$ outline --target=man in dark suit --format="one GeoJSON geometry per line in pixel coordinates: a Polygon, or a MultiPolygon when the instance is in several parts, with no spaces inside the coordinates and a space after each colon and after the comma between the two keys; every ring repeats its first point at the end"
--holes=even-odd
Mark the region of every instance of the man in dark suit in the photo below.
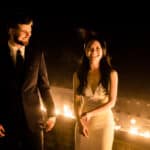
{"type": "Polygon", "coordinates": [[[30,44],[29,43],[32,33],[33,19],[28,16],[20,14],[22,15],[16,16],[9,22],[8,27],[8,33],[9,37],[7,42],[3,44],[0,48],[0,66],[1,70],[0,79],[0,96],[1,94],[0,103],[0,145],[1,143],[0,149],[2,149],[2,144],[5,148],[18,150],[19,149],[25,149],[36,150],[40,149],[40,138],[41,128],[45,127],[45,132],[51,131],[54,126],[55,126],[56,118],[54,114],[54,103],[50,91],[50,87],[48,77],[47,70],[44,57],[44,51],[30,44]],[[45,112],[41,110],[40,99],[41,98],[45,107],[47,112],[46,116],[42,116],[45,112]],[[18,63],[19,61],[17,57],[18,49],[22,60],[21,68],[18,68],[18,63]]]}

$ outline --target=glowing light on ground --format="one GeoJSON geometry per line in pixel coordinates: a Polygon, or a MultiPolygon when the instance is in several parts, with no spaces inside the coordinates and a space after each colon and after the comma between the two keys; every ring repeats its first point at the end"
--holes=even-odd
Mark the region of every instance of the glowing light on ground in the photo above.
{"type": "Polygon", "coordinates": [[[75,117],[72,112],[71,107],[70,109],[69,105],[64,105],[63,107],[63,111],[62,111],[58,109],[56,109],[55,114],[58,115],[62,115],[68,118],[72,118],[75,119],[75,117]]]}
{"type": "Polygon", "coordinates": [[[136,119],[132,118],[130,121],[130,122],[132,125],[136,124],[136,119]]]}
{"type": "Polygon", "coordinates": [[[138,135],[138,128],[136,127],[130,127],[129,132],[129,133],[134,135],[138,135]]]}

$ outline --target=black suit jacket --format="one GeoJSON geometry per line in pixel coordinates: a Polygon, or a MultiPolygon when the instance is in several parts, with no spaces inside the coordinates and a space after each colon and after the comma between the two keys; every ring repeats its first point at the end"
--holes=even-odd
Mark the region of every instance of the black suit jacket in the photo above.
{"type": "Polygon", "coordinates": [[[12,61],[12,59],[10,55],[10,50],[7,44],[0,47],[0,66],[1,70],[0,77],[0,96],[1,94],[0,101],[0,123],[2,123],[6,129],[6,132],[10,130],[10,132],[18,128],[24,124],[23,118],[25,117],[28,126],[32,131],[36,131],[39,127],[39,121],[42,119],[41,114],[39,96],[39,90],[43,101],[47,110],[47,117],[53,116],[54,114],[54,103],[51,96],[46,65],[45,63],[44,54],[42,50],[34,47],[26,47],[25,52],[24,72],[22,86],[20,87],[17,85],[16,70],[15,66],[12,61]]]}

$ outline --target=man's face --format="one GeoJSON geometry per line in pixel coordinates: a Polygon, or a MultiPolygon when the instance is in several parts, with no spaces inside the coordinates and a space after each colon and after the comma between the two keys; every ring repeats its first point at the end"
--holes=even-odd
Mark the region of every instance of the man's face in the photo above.
{"type": "Polygon", "coordinates": [[[13,39],[13,43],[14,41],[15,43],[23,46],[27,46],[29,43],[30,38],[32,34],[32,25],[33,23],[32,22],[28,24],[18,24],[18,28],[12,29],[10,35],[12,41],[13,39]]]}

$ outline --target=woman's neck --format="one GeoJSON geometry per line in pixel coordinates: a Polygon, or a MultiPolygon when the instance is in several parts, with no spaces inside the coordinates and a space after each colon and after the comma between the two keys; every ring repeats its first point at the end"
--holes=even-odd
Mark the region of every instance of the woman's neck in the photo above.
{"type": "Polygon", "coordinates": [[[94,62],[90,64],[90,69],[91,71],[95,71],[99,70],[99,65],[101,64],[97,63],[94,63],[94,62]]]}

